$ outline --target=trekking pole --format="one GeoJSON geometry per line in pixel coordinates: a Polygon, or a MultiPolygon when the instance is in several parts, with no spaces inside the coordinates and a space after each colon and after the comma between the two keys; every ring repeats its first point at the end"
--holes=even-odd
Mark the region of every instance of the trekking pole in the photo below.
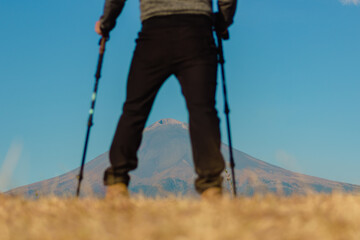
{"type": "MultiPolygon", "coordinates": [[[[224,38],[224,34],[223,36],[219,31],[216,31],[216,33],[218,44],[218,52],[219,58],[218,60],[220,64],[221,70],[222,79],[222,83],[224,99],[224,112],[226,116],[227,130],[229,146],[229,151],[230,163],[232,178],[232,184],[233,196],[236,197],[237,193],[236,188],[235,169],[234,171],[235,166],[234,157],[233,159],[232,143],[231,139],[230,122],[229,115],[230,111],[227,96],[225,77],[224,64],[225,62],[223,53],[222,38],[224,38]]],[[[228,39],[228,32],[225,36],[225,39],[228,39]]]]}
{"type": "Polygon", "coordinates": [[[79,197],[80,191],[81,182],[83,178],[84,167],[87,149],[90,132],[90,130],[93,124],[93,117],[97,92],[99,80],[101,76],[101,69],[105,50],[105,46],[106,38],[102,37],[100,41],[100,46],[99,55],[96,73],[95,76],[95,80],[96,78],[94,89],[92,94],[92,98],[91,105],[89,112],[89,117],[87,127],[88,125],[86,136],[83,153],[81,165],[80,170],[80,172],[78,176],[78,184],[77,189],[76,196],[79,197]]]}

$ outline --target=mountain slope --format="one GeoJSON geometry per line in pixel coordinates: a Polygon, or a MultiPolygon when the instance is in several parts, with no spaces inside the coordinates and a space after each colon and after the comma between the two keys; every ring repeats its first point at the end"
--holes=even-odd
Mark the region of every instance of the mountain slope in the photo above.
{"type": "MultiPolygon", "coordinates": [[[[131,180],[130,191],[135,192],[141,192],[148,196],[165,195],[169,193],[182,194],[195,194],[193,183],[196,176],[193,169],[190,141],[187,124],[171,119],[164,119],[155,123],[144,130],[143,139],[138,153],[139,161],[139,168],[131,173],[131,180]]],[[[342,191],[349,192],[360,192],[360,186],[336,182],[292,172],[267,163],[252,157],[233,148],[236,167],[236,179],[238,190],[241,194],[250,195],[257,193],[275,192],[287,195],[294,193],[302,194],[309,191],[322,192],[342,191]]],[[[61,195],[74,195],[76,189],[78,168],[60,176],[11,190],[7,193],[17,195],[23,195],[31,197],[50,194],[61,195]]],[[[85,172],[81,192],[82,196],[94,194],[98,196],[103,196],[105,191],[102,181],[103,172],[109,165],[108,154],[107,152],[97,157],[85,165],[85,172]]],[[[228,146],[222,144],[222,152],[228,162],[228,146]]],[[[229,183],[224,180],[224,186],[228,187],[229,183]]]]}

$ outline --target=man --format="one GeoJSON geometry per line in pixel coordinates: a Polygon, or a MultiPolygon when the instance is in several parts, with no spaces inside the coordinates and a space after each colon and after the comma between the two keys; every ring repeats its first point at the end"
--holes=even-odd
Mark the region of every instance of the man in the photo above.
{"type": "MultiPolygon", "coordinates": [[[[127,189],[130,179],[128,172],[136,168],[138,161],[136,154],[142,139],[142,133],[156,95],[160,87],[168,77],[174,74],[180,83],[189,113],[189,125],[195,170],[198,176],[195,182],[195,189],[204,197],[221,196],[222,190],[222,179],[221,174],[225,166],[220,150],[220,138],[219,121],[215,107],[215,98],[217,71],[217,50],[214,42],[212,30],[213,21],[212,0],[140,0],[142,28],[139,34],[128,77],[126,100],[123,107],[123,112],[118,124],[110,150],[110,158],[111,166],[104,173],[104,183],[107,187],[107,197],[112,197],[120,195],[127,195],[127,189]]],[[[116,20],[123,8],[125,0],[106,0],[103,14],[95,26],[95,31],[99,34],[106,37],[116,24],[116,20]]],[[[218,0],[219,11],[216,22],[217,29],[225,34],[233,21],[236,5],[236,0],[218,0]]]]}

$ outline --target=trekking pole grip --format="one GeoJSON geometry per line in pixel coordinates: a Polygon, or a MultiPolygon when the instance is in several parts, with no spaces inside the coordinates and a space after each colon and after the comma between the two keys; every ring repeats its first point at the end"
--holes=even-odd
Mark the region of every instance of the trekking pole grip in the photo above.
{"type": "Polygon", "coordinates": [[[100,40],[100,44],[99,42],[100,47],[99,52],[100,54],[104,54],[105,50],[105,42],[108,40],[104,37],[103,36],[100,40]]]}

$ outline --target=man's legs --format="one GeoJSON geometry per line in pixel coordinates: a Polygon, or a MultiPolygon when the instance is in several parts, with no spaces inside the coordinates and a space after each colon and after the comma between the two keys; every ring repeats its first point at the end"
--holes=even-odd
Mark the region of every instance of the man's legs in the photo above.
{"type": "Polygon", "coordinates": [[[204,16],[190,15],[162,17],[150,20],[146,23],[139,37],[128,79],[127,98],[122,116],[119,122],[110,151],[111,167],[105,171],[104,181],[105,185],[120,183],[128,184],[129,180],[128,172],[136,168],[137,164],[136,153],[140,144],[143,129],[156,94],[162,84],[171,73],[175,73],[182,87],[182,91],[186,99],[190,121],[190,131],[195,169],[198,175],[195,185],[197,192],[202,193],[207,189],[214,187],[221,187],[222,181],[221,174],[225,165],[220,150],[220,140],[219,121],[215,107],[215,100],[217,65],[216,47],[212,38],[211,25],[211,20],[204,16]]]}
{"type": "Polygon", "coordinates": [[[220,138],[219,121],[215,107],[215,103],[217,68],[217,61],[216,48],[211,34],[211,30],[207,31],[194,29],[199,37],[188,38],[187,42],[183,42],[184,49],[181,51],[186,54],[187,48],[191,50],[192,46],[197,45],[202,46],[196,51],[191,53],[187,53],[188,57],[185,61],[180,62],[177,67],[176,75],[181,85],[183,94],[186,100],[187,106],[189,113],[189,120],[190,132],[195,170],[198,176],[195,182],[195,187],[198,192],[201,193],[210,188],[221,188],[222,180],[221,174],[225,166],[223,158],[220,149],[220,138]],[[203,40],[208,38],[208,42],[203,40]]]}
{"type": "Polygon", "coordinates": [[[112,185],[118,183],[123,183],[128,186],[130,180],[128,172],[136,168],[138,160],[137,157],[137,151],[141,142],[143,130],[157,92],[163,83],[170,74],[166,65],[166,61],[163,62],[166,56],[162,56],[164,51],[155,51],[162,45],[156,42],[158,41],[147,38],[141,36],[149,34],[141,32],[137,41],[137,46],[133,58],[129,73],[127,85],[127,94],[126,101],[123,107],[123,112],[118,124],[110,150],[110,158],[111,166],[104,172],[104,185],[112,185]]]}

